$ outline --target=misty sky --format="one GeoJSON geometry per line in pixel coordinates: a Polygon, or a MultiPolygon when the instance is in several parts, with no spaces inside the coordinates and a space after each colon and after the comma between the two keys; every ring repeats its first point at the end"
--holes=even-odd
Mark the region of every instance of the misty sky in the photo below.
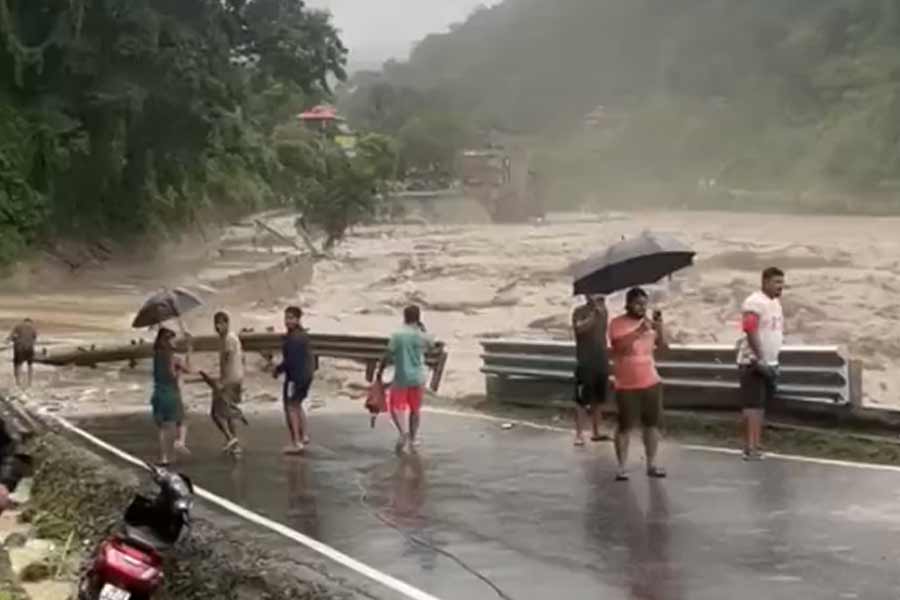
{"type": "Polygon", "coordinates": [[[404,58],[413,43],[429,33],[445,30],[452,23],[461,21],[477,7],[483,4],[494,4],[497,0],[306,0],[309,6],[328,9],[332,12],[336,25],[342,30],[342,38],[351,51],[351,65],[370,67],[379,65],[390,57],[404,58]]]}

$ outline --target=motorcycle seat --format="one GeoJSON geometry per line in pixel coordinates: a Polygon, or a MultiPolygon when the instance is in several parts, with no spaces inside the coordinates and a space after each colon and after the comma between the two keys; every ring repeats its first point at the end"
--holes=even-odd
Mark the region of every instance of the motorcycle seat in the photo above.
{"type": "Polygon", "coordinates": [[[171,548],[171,544],[163,540],[151,529],[147,527],[125,525],[122,539],[142,550],[158,553],[163,552],[171,548]]]}

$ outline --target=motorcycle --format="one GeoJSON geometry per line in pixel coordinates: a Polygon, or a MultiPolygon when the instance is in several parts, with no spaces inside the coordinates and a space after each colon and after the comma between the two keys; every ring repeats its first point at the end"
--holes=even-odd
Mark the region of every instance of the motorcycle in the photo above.
{"type": "Polygon", "coordinates": [[[87,571],[79,583],[78,600],[149,600],[163,583],[163,555],[177,543],[185,529],[190,527],[190,514],[193,504],[193,484],[187,476],[148,464],[154,482],[160,489],[153,499],[137,493],[126,510],[121,527],[101,543],[87,571]]]}

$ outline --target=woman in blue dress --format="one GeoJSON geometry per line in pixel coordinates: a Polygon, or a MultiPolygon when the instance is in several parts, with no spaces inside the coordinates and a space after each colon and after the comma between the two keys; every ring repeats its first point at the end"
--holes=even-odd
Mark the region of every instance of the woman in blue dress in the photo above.
{"type": "Polygon", "coordinates": [[[159,331],[154,343],[153,366],[153,394],[151,400],[153,418],[159,429],[160,465],[169,465],[174,457],[173,451],[188,453],[186,443],[187,429],[184,419],[184,407],[181,391],[181,375],[190,371],[191,339],[187,336],[188,348],[184,361],[176,355],[175,341],[176,333],[162,326],[159,331]]]}

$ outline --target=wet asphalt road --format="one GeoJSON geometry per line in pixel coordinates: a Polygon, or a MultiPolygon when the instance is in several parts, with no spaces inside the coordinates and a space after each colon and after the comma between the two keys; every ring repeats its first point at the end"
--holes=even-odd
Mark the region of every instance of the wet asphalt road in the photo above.
{"type": "MultiPolygon", "coordinates": [[[[898,598],[900,587],[900,473],[776,459],[746,464],[733,455],[666,445],[663,459],[671,478],[649,482],[640,467],[640,445],[635,439],[632,482],[614,483],[614,456],[609,443],[574,450],[569,434],[521,427],[506,432],[495,422],[442,414],[424,415],[424,445],[418,455],[395,456],[392,450],[394,436],[385,418],[372,430],[364,413],[313,412],[313,445],[303,457],[282,457],[283,424],[276,416],[256,416],[244,434],[248,451],[237,464],[217,452],[222,440],[203,416],[192,418],[192,457],[184,468],[201,486],[319,540],[444,600],[507,598],[530,600],[587,598],[661,600],[898,598]]],[[[139,457],[153,458],[155,438],[149,417],[118,417],[80,422],[91,432],[139,457]]],[[[291,542],[285,540],[281,549],[290,552],[291,542]]]]}

